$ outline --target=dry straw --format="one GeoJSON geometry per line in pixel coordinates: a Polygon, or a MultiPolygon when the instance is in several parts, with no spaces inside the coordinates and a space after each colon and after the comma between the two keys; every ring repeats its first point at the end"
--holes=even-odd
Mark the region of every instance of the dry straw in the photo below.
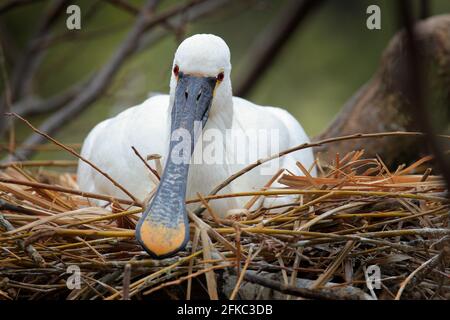
{"type": "MultiPolygon", "coordinates": [[[[297,176],[285,171],[277,173],[261,190],[234,194],[217,194],[222,187],[234,179],[235,174],[208,195],[198,195],[187,203],[197,203],[203,209],[190,212],[192,242],[177,256],[160,261],[149,258],[134,239],[134,228],[142,207],[130,193],[129,199],[115,199],[106,195],[81,192],[77,187],[76,176],[67,168],[77,163],[66,161],[28,161],[3,164],[0,168],[0,299],[94,299],[177,298],[259,298],[266,294],[252,296],[249,288],[255,286],[278,292],[279,297],[287,299],[305,298],[330,299],[450,299],[449,238],[449,201],[444,181],[426,169],[430,156],[390,173],[379,158],[365,159],[362,151],[354,151],[327,164],[316,161],[319,177],[309,175],[309,169],[297,164],[304,175],[297,176]],[[208,204],[220,197],[253,196],[241,215],[223,220],[208,204]],[[295,201],[282,207],[260,207],[255,210],[249,210],[259,197],[278,197],[289,194],[297,196],[295,201]],[[380,269],[380,289],[368,290],[366,269],[373,265],[380,269]],[[80,288],[68,289],[67,280],[72,275],[66,271],[71,264],[80,267],[80,288]],[[110,206],[104,208],[93,205],[93,198],[108,201],[110,206]],[[286,187],[276,190],[270,186],[276,179],[286,187]],[[196,215],[203,211],[203,220],[196,215]]],[[[238,174],[245,174],[250,168],[238,174]]]]}

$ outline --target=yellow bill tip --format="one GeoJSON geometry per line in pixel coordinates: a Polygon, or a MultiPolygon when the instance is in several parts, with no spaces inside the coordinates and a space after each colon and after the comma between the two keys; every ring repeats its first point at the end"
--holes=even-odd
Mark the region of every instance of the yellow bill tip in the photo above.
{"type": "Polygon", "coordinates": [[[182,249],[185,243],[186,234],[185,225],[181,224],[173,228],[162,225],[145,219],[136,231],[138,240],[147,252],[157,257],[164,257],[173,254],[182,249]]]}

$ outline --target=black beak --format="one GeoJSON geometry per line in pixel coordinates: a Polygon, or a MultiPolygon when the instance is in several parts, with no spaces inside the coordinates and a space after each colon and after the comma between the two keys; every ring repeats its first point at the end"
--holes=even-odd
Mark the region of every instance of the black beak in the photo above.
{"type": "Polygon", "coordinates": [[[185,201],[189,164],[196,141],[194,129],[201,125],[202,129],[206,123],[211,105],[216,81],[216,77],[201,77],[186,75],[179,72],[174,102],[171,114],[171,135],[169,152],[159,186],[153,199],[144,212],[136,228],[136,238],[147,252],[154,258],[164,258],[172,255],[184,248],[189,238],[189,225],[185,205],[185,201]]]}

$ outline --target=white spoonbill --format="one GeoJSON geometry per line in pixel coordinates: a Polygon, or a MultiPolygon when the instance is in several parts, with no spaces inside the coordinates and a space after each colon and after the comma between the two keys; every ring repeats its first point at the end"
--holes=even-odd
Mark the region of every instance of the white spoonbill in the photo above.
{"type": "MultiPolygon", "coordinates": [[[[100,123],[90,132],[83,145],[81,154],[106,172],[135,196],[143,201],[156,186],[157,180],[130,148],[134,146],[141,155],[158,154],[162,156],[163,172],[156,192],[140,219],[136,229],[136,237],[145,250],[154,257],[161,258],[169,256],[183,249],[189,238],[188,221],[185,204],[186,197],[195,197],[197,192],[205,195],[231,175],[256,160],[309,141],[302,127],[293,116],[283,109],[260,106],[246,100],[232,96],[230,52],[226,43],[219,37],[208,34],[199,34],[188,38],[181,43],[175,54],[170,82],[170,94],[154,96],[144,102],[100,123]],[[207,152],[214,161],[192,161],[207,152]],[[264,139],[254,139],[262,134],[271,137],[269,143],[261,143],[264,139]],[[198,147],[204,143],[195,142],[207,140],[216,148],[198,147]],[[192,137],[187,144],[181,141],[187,136],[192,137]],[[251,149],[250,155],[241,157],[251,149]]],[[[238,178],[220,192],[229,193],[250,191],[263,187],[271,177],[281,168],[300,174],[296,161],[300,162],[308,169],[314,162],[311,149],[305,149],[268,162],[263,171],[256,168],[238,178]]],[[[79,162],[78,181],[81,190],[121,197],[125,194],[84,162],[79,162]]],[[[225,216],[230,209],[242,208],[249,198],[235,197],[209,202],[218,215],[225,216]]]]}

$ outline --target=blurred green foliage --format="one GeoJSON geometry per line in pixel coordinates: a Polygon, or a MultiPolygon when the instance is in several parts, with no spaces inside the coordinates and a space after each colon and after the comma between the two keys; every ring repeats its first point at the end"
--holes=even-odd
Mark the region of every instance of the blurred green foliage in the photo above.
{"type": "MultiPolygon", "coordinates": [[[[284,107],[297,118],[311,136],[317,134],[325,128],[348,98],[371,77],[377,67],[380,55],[397,28],[394,0],[329,0],[302,24],[265,75],[258,83],[248,98],[258,104],[284,107]],[[368,30],[366,26],[366,7],[374,3],[381,7],[382,30],[368,30]]],[[[105,63],[115,49],[119,45],[134,21],[134,17],[109,4],[96,1],[83,0],[73,2],[80,5],[83,16],[94,6],[91,17],[82,16],[82,28],[73,40],[60,42],[49,49],[35,80],[36,91],[45,97],[51,96],[73,83],[86,77],[105,63]]],[[[57,138],[67,143],[81,142],[96,123],[144,100],[150,92],[167,92],[172,59],[179,40],[173,35],[165,38],[149,49],[133,57],[125,64],[104,96],[93,104],[87,111],[69,123],[57,134],[57,138]]],[[[225,39],[232,51],[233,79],[237,79],[244,66],[246,52],[256,37],[274,18],[286,1],[255,0],[245,1],[233,1],[213,14],[187,26],[185,36],[197,33],[213,33],[225,39]]],[[[32,33],[47,1],[37,1],[37,3],[13,10],[1,17],[19,47],[26,45],[28,36],[32,33]]],[[[450,13],[450,0],[432,0],[432,14],[450,13]]],[[[45,152],[36,158],[67,158],[66,154],[45,152]]],[[[23,140],[31,130],[18,125],[18,139],[23,140]]],[[[65,19],[60,19],[55,33],[65,34],[65,19]]],[[[163,0],[158,11],[178,3],[172,0],[163,0]]],[[[41,116],[30,119],[34,124],[39,124],[46,116],[41,116]]],[[[131,1],[139,7],[142,1],[131,1]]]]}

